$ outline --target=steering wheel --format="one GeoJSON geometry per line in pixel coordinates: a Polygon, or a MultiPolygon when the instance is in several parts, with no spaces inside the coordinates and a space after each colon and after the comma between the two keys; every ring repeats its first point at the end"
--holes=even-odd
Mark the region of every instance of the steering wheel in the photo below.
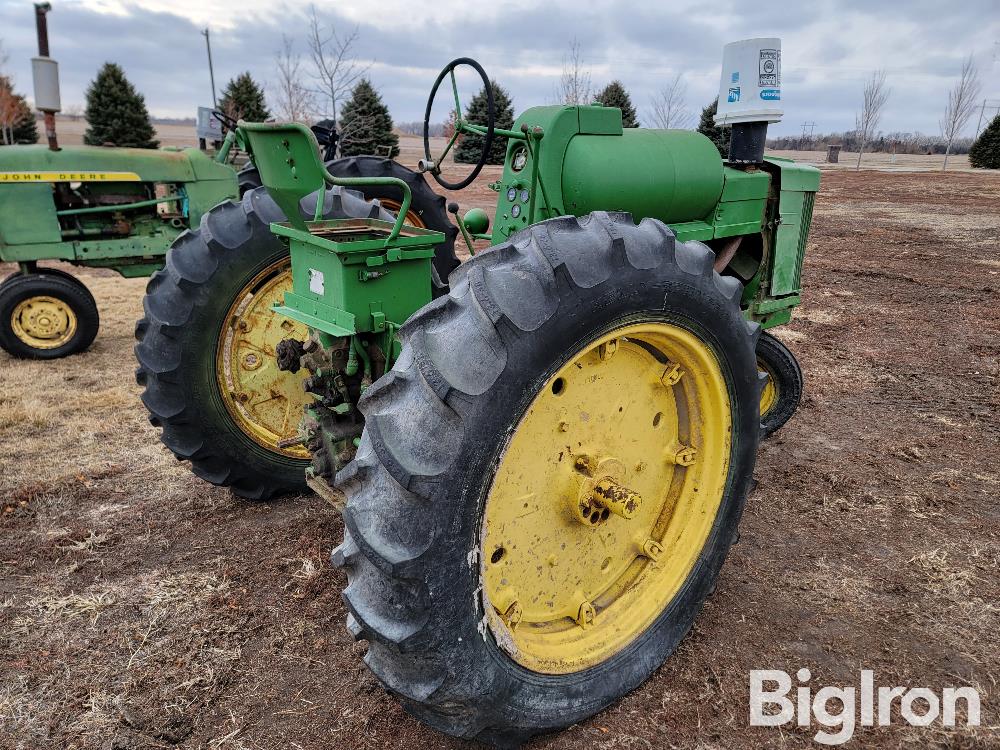
{"type": "Polygon", "coordinates": [[[493,91],[486,73],[482,66],[476,61],[470,58],[462,57],[451,61],[439,74],[432,88],[428,99],[423,126],[424,160],[421,160],[421,171],[429,171],[440,186],[449,190],[460,190],[471,184],[480,173],[488,158],[494,135],[495,125],[495,111],[493,91]],[[439,87],[446,76],[450,77],[455,103],[456,120],[454,132],[440,156],[436,159],[431,157],[429,138],[429,122],[435,98],[439,87]],[[463,119],[461,106],[454,71],[459,65],[466,65],[474,69],[482,79],[487,97],[487,123],[483,125],[468,122],[463,119]],[[482,151],[476,165],[468,176],[456,183],[449,182],[441,176],[441,164],[461,133],[483,136],[482,151]]]}
{"type": "Polygon", "coordinates": [[[212,111],[213,116],[220,122],[225,130],[236,130],[238,121],[237,119],[229,116],[220,110],[217,109],[212,111]]]}

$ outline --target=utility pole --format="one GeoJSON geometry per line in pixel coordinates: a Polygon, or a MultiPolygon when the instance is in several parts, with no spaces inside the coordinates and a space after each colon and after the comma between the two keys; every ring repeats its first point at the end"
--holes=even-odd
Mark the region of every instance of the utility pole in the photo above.
{"type": "Polygon", "coordinates": [[[56,131],[55,114],[61,110],[58,77],[58,64],[49,57],[49,45],[46,14],[52,9],[49,2],[34,3],[38,49],[38,57],[32,59],[32,68],[36,108],[43,112],[45,131],[50,151],[59,151],[56,131]]]}
{"type": "Polygon", "coordinates": [[[213,101],[213,107],[218,108],[214,78],[214,73],[210,42],[210,32],[207,26],[202,32],[202,33],[206,40],[206,44],[210,77],[213,101]]]}
{"type": "Polygon", "coordinates": [[[804,140],[806,137],[806,129],[809,128],[809,137],[811,141],[813,135],[813,131],[816,125],[815,121],[810,121],[808,122],[804,122],[801,124],[803,129],[802,132],[802,139],[804,140]]]}

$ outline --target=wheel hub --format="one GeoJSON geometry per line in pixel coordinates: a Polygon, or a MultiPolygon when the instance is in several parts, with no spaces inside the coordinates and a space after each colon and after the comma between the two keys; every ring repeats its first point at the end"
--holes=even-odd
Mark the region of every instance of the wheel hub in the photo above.
{"type": "Polygon", "coordinates": [[[715,354],[690,331],[664,323],[642,323],[621,328],[580,350],[543,386],[515,430],[501,458],[485,506],[481,536],[483,595],[486,621],[498,644],[519,664],[539,673],[561,674],[579,671],[608,660],[645,631],[670,603],[693,568],[708,537],[724,491],[728,471],[731,419],[728,392],[715,354]]]}
{"type": "Polygon", "coordinates": [[[278,370],[275,350],[278,343],[285,338],[305,339],[309,335],[306,327],[274,313],[271,305],[282,301],[284,293],[293,287],[289,259],[285,258],[262,271],[245,287],[229,310],[219,340],[217,355],[217,377],[221,398],[240,429],[260,445],[276,453],[294,458],[309,458],[309,452],[301,445],[278,444],[295,437],[304,407],[310,400],[302,385],[307,373],[292,374],[278,370]]]}
{"type": "Polygon", "coordinates": [[[16,336],[27,345],[40,349],[55,349],[71,340],[77,329],[77,318],[72,309],[63,301],[51,296],[41,295],[28,298],[17,304],[11,315],[11,327],[16,336]]]}

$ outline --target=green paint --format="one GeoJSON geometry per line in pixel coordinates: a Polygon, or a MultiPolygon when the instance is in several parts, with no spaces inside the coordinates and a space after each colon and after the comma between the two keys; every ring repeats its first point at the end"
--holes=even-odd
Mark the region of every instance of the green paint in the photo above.
{"type": "Polygon", "coordinates": [[[197,226],[204,214],[220,202],[238,196],[234,168],[217,162],[196,149],[160,150],[79,146],[53,151],[43,146],[14,146],[0,149],[0,262],[33,262],[41,260],[64,260],[76,264],[111,268],[128,277],[147,275],[162,267],[165,254],[176,237],[186,228],[197,226]],[[101,205],[56,207],[56,190],[71,190],[79,186],[93,202],[115,196],[101,205]],[[176,216],[160,217],[156,207],[173,202],[176,216]],[[155,198],[156,187],[169,195],[155,198]],[[128,179],[114,179],[115,174],[125,173],[128,179]]]}
{"type": "MultiPolygon", "coordinates": [[[[638,221],[655,217],[671,226],[680,241],[716,242],[717,249],[743,237],[731,265],[747,281],[743,302],[746,316],[768,327],[788,322],[791,308],[800,303],[799,282],[813,199],[819,183],[819,170],[772,158],[758,168],[738,169],[724,165],[713,142],[695,131],[622,129],[620,109],[599,106],[538,106],[523,113],[511,131],[496,132],[510,137],[491,238],[495,245],[526,226],[559,214],[584,215],[597,211],[628,211],[638,221]]],[[[406,201],[394,225],[374,220],[321,221],[319,211],[312,222],[300,219],[296,210],[301,198],[327,184],[375,185],[386,179],[335,180],[317,158],[311,132],[300,125],[243,125],[240,132],[253,153],[268,191],[291,218],[288,223],[272,225],[272,231],[288,241],[292,258],[293,288],[277,310],[332,337],[378,336],[384,352],[393,350],[393,330],[430,299],[430,259],[441,234],[402,226],[406,201]]],[[[472,210],[458,223],[471,248],[472,235],[482,235],[490,226],[484,212],[472,210]]],[[[458,130],[482,134],[483,127],[459,121],[458,130]]]]}

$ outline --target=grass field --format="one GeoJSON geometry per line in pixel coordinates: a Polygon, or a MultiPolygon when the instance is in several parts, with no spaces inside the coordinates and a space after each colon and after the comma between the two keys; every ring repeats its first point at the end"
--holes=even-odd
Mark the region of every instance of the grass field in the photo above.
{"type": "MultiPolygon", "coordinates": [[[[875,669],[877,685],[974,685],[983,695],[983,727],[971,729],[860,728],[853,747],[1000,748],[1000,421],[1000,173],[825,171],[804,271],[804,303],[780,336],[801,359],[807,384],[801,410],[781,432],[762,446],[741,533],[713,596],[676,654],[646,684],[592,720],[536,742],[531,747],[609,749],[808,747],[815,728],[749,729],[748,671],[810,667],[813,685],[858,685],[859,669],[875,669]]],[[[365,649],[344,628],[343,575],[327,562],[343,528],[335,511],[313,495],[249,504],[196,479],[161,446],[138,398],[131,347],[145,282],[94,271],[76,271],[98,298],[103,327],[91,351],[49,364],[0,358],[0,748],[156,748],[465,748],[412,720],[382,690],[361,662],[365,649]]],[[[457,200],[491,209],[493,167],[457,200]]]]}

